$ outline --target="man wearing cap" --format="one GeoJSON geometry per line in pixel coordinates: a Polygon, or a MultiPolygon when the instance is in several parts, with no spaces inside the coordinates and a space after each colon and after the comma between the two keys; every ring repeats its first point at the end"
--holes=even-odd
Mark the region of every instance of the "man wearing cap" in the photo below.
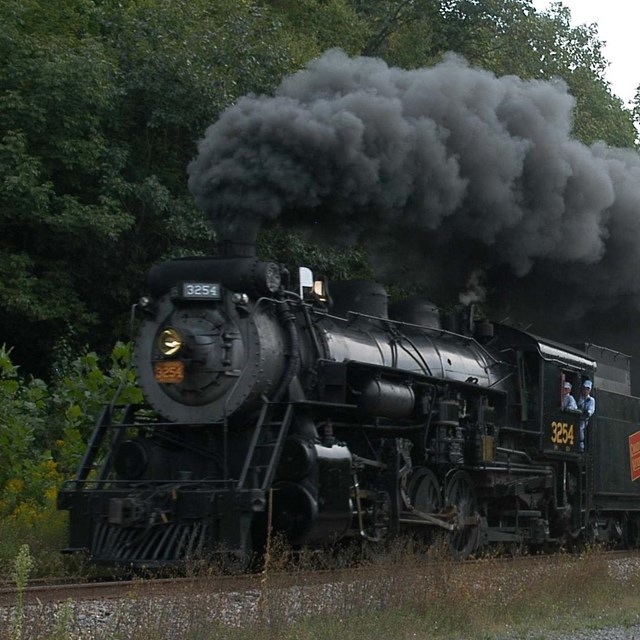
{"type": "Polygon", "coordinates": [[[577,410],[577,405],[575,399],[571,394],[572,384],[566,381],[563,383],[562,398],[562,409],[577,410]]]}
{"type": "Polygon", "coordinates": [[[592,382],[589,380],[585,380],[582,385],[581,396],[577,402],[578,409],[582,411],[582,417],[579,424],[580,438],[580,450],[584,452],[585,446],[585,438],[586,426],[589,420],[595,411],[595,399],[590,395],[592,390],[592,382]]]}

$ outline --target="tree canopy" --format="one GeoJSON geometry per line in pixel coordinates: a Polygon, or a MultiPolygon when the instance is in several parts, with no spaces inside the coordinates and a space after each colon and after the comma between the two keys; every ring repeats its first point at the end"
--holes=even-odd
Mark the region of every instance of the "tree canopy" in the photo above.
{"type": "MultiPolygon", "coordinates": [[[[339,47],[351,55],[381,56],[389,63],[411,69],[435,64],[450,50],[499,75],[515,74],[523,78],[564,79],[576,99],[575,136],[585,143],[602,140],[613,146],[631,147],[636,143],[633,116],[612,93],[603,75],[607,64],[594,26],[571,27],[569,10],[558,3],[546,14],[536,12],[528,0],[198,0],[0,0],[0,223],[3,229],[0,238],[0,329],[5,341],[14,347],[13,357],[26,371],[46,376],[59,352],[88,342],[105,353],[125,332],[128,305],[144,290],[144,276],[150,264],[170,256],[211,252],[214,234],[186,189],[186,168],[207,126],[244,93],[270,93],[285,77],[328,48],[339,47]]],[[[306,254],[302,238],[287,243],[276,229],[262,239],[265,254],[284,260],[306,254]]],[[[363,255],[316,255],[316,262],[342,276],[367,269],[363,255]]]]}

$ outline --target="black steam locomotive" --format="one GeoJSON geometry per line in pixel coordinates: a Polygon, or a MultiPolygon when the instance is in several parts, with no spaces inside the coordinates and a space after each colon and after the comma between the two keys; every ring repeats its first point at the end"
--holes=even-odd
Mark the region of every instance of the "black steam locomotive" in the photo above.
{"type": "Polygon", "coordinates": [[[531,546],[562,545],[582,538],[637,547],[640,538],[640,401],[630,395],[629,357],[604,348],[584,344],[582,349],[558,344],[506,325],[475,321],[470,305],[445,314],[426,301],[406,300],[389,309],[384,288],[371,282],[315,282],[304,268],[296,280],[278,265],[257,259],[252,248],[230,243],[222,257],[177,259],[154,267],[148,277],[148,295],[138,303],[142,320],[134,356],[147,406],[106,407],[96,426],[75,477],[60,492],[59,507],[70,511],[70,551],[88,550],[94,562],[117,565],[159,567],[222,554],[242,568],[270,530],[281,532],[294,547],[318,547],[349,539],[381,543],[402,532],[428,538],[439,531],[461,557],[491,543],[531,546]],[[576,390],[586,378],[594,381],[597,410],[586,428],[586,451],[579,449],[580,412],[561,409],[561,387],[568,380],[576,390]]]}

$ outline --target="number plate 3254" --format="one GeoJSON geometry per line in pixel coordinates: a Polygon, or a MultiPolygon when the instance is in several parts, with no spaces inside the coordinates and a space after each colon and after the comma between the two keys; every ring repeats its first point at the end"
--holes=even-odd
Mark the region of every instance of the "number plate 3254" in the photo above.
{"type": "Polygon", "coordinates": [[[155,363],[154,368],[156,381],[163,384],[180,383],[184,380],[184,363],[181,361],[163,361],[155,363]]]}
{"type": "Polygon", "coordinates": [[[569,423],[554,421],[551,424],[551,442],[555,444],[560,444],[573,446],[575,444],[574,425],[569,423]]]}

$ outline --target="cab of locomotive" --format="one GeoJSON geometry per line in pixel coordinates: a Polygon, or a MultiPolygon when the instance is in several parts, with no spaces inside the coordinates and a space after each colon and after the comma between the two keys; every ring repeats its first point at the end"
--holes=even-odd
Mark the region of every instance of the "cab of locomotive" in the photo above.
{"type": "Polygon", "coordinates": [[[569,385],[574,395],[585,379],[593,379],[597,365],[595,361],[582,350],[535,336],[511,327],[500,326],[498,330],[500,347],[504,353],[511,353],[516,365],[514,396],[510,404],[510,423],[522,425],[517,429],[523,434],[530,434],[529,444],[544,455],[571,454],[580,454],[579,426],[581,413],[563,400],[565,385],[569,385]]]}
{"type": "Polygon", "coordinates": [[[583,353],[566,346],[560,346],[541,341],[539,347],[542,358],[543,382],[543,396],[546,402],[543,406],[541,432],[541,447],[546,456],[560,454],[581,454],[585,448],[584,436],[580,431],[580,424],[582,420],[582,412],[578,409],[576,392],[580,390],[585,380],[593,380],[596,368],[596,362],[583,353]]]}

